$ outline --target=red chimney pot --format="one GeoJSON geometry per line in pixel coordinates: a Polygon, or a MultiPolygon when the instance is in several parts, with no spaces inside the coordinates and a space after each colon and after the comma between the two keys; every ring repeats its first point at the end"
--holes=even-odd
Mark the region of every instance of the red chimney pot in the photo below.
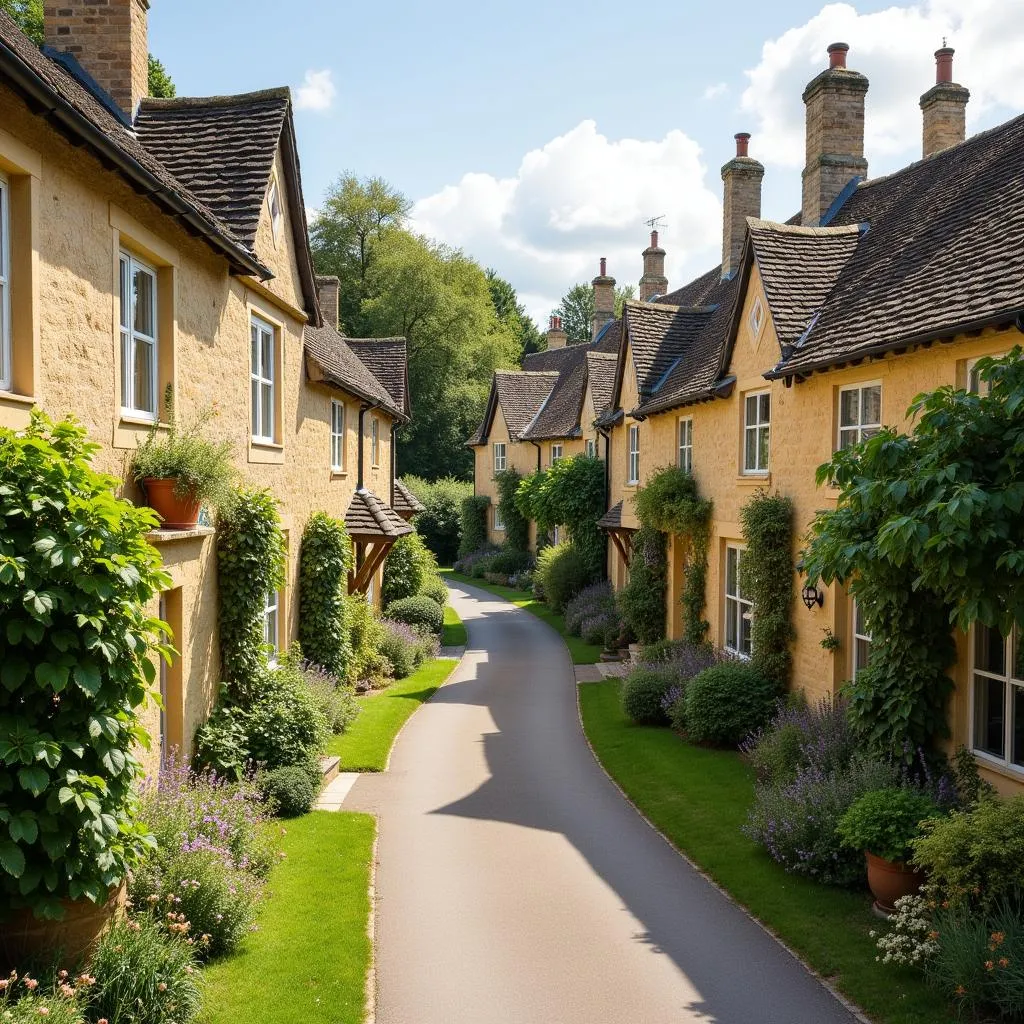
{"type": "Polygon", "coordinates": [[[945,46],[935,51],[936,65],[936,84],[941,84],[952,83],[953,79],[953,62],[954,48],[945,46]]]}
{"type": "Polygon", "coordinates": [[[606,258],[602,257],[600,260],[600,276],[602,277],[606,276],[606,258]]]}
{"type": "Polygon", "coordinates": [[[748,157],[748,145],[751,137],[750,133],[742,132],[734,136],[736,144],[736,157],[748,157]]]}
{"type": "Polygon", "coordinates": [[[827,50],[830,62],[830,68],[846,68],[846,56],[849,50],[849,45],[842,42],[837,42],[828,46],[827,50]]]}
{"type": "Polygon", "coordinates": [[[652,230],[651,235],[651,248],[658,248],[658,230],[652,230]]]}

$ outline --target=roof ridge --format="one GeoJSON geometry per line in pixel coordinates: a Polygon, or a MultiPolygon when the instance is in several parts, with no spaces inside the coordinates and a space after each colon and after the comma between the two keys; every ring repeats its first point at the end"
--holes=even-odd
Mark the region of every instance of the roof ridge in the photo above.
{"type": "Polygon", "coordinates": [[[207,96],[178,96],[166,98],[144,97],[139,107],[158,109],[213,107],[226,107],[246,103],[275,100],[291,100],[291,91],[289,86],[280,86],[244,93],[207,96]]]}

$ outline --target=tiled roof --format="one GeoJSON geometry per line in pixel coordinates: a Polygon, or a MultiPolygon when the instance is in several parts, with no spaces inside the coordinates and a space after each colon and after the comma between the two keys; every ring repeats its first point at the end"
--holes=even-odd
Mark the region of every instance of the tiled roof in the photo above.
{"type": "Polygon", "coordinates": [[[345,339],[333,328],[326,325],[318,328],[307,326],[304,331],[304,345],[309,375],[312,380],[340,388],[386,410],[398,419],[407,418],[384,387],[349,346],[350,339],[345,339]]]}
{"type": "Polygon", "coordinates": [[[589,345],[591,350],[603,353],[617,354],[621,338],[622,320],[621,317],[605,323],[596,340],[589,345]]]}
{"type": "Polygon", "coordinates": [[[407,343],[405,338],[381,338],[377,339],[346,339],[349,346],[385,388],[393,400],[395,405],[404,412],[407,417],[410,413],[410,404],[408,390],[408,370],[407,343]]]}
{"type": "Polygon", "coordinates": [[[387,505],[371,492],[364,488],[355,492],[345,516],[345,525],[350,537],[367,538],[396,538],[413,532],[413,527],[402,519],[391,507],[387,505]]]}
{"type": "Polygon", "coordinates": [[[136,117],[135,130],[143,146],[222,219],[245,244],[253,248],[276,152],[291,101],[287,87],[241,95],[201,98],[143,99],[136,117]]]}
{"type": "Polygon", "coordinates": [[[555,385],[522,436],[529,440],[547,440],[557,438],[578,436],[580,432],[580,418],[587,381],[588,363],[587,357],[590,346],[578,345],[530,356],[531,366],[542,361],[536,358],[540,356],[560,357],[547,359],[547,365],[558,367],[558,376],[555,385]]]}
{"type": "Polygon", "coordinates": [[[623,529],[622,521],[624,502],[621,500],[614,505],[597,521],[596,525],[601,528],[610,530],[623,529]]]}
{"type": "Polygon", "coordinates": [[[554,371],[496,371],[493,380],[494,397],[500,405],[511,439],[519,440],[551,392],[558,380],[558,373],[554,371]]]}
{"type": "Polygon", "coordinates": [[[681,306],[696,306],[708,304],[711,293],[718,287],[721,277],[721,264],[717,264],[713,268],[687,284],[654,300],[654,303],[681,306]]]}
{"type": "Polygon", "coordinates": [[[713,306],[680,307],[663,304],[628,302],[625,308],[625,330],[629,343],[640,398],[647,398],[656,391],[681,357],[701,335],[714,311],[713,306]]]}
{"type": "Polygon", "coordinates": [[[404,518],[410,518],[414,515],[425,511],[425,507],[401,479],[396,479],[394,485],[394,509],[404,518]]]}
{"type": "Polygon", "coordinates": [[[617,354],[591,350],[587,352],[588,378],[595,414],[598,418],[606,411],[612,400],[615,374],[617,359],[617,354]]]}
{"type": "Polygon", "coordinates": [[[926,340],[994,323],[1010,322],[1024,306],[1024,258],[1019,241],[1024,235],[1024,115],[881,179],[860,183],[829,225],[868,224],[804,337],[771,376],[804,373],[926,340]]]}

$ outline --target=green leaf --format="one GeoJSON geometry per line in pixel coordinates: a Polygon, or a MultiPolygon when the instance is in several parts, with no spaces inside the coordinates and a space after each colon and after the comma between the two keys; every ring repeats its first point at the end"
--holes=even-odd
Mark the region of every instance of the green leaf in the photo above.
{"type": "Polygon", "coordinates": [[[30,666],[28,661],[22,656],[16,654],[5,659],[4,663],[0,670],[0,683],[9,691],[13,692],[21,685],[29,674],[30,666]]]}
{"type": "Polygon", "coordinates": [[[30,791],[35,796],[39,796],[47,787],[49,783],[49,773],[40,766],[31,766],[19,769],[18,774],[19,781],[22,787],[30,791]]]}
{"type": "Polygon", "coordinates": [[[91,696],[95,696],[99,691],[102,684],[102,676],[98,667],[93,662],[82,662],[74,667],[74,679],[77,686],[91,696]]]}
{"type": "Polygon", "coordinates": [[[25,870],[26,863],[24,853],[16,843],[5,841],[0,841],[0,867],[9,875],[15,878],[19,878],[25,870]]]}
{"type": "Polygon", "coordinates": [[[67,667],[47,662],[43,662],[36,666],[35,673],[36,680],[42,685],[51,687],[58,694],[66,688],[70,673],[67,667]]]}

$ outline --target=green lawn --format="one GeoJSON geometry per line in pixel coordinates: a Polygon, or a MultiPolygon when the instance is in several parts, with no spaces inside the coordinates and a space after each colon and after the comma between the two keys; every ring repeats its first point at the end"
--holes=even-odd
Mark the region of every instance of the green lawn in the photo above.
{"type": "Polygon", "coordinates": [[[939,995],[926,986],[918,973],[876,964],[874,943],[867,933],[881,924],[871,913],[868,893],[838,890],[787,874],[740,832],[753,792],[752,774],[737,754],[690,746],[668,729],[638,727],[630,722],[621,710],[618,680],[579,685],[580,706],[584,729],[601,763],[638,807],[679,849],[683,851],[821,974],[880,1024],[935,1024],[954,1019],[953,1011],[939,995]]]}
{"type": "Polygon", "coordinates": [[[579,638],[566,634],[563,616],[554,612],[542,602],[535,599],[531,593],[491,584],[465,576],[448,569],[442,569],[442,574],[448,580],[473,586],[490,592],[529,612],[553,627],[563,637],[575,664],[594,664],[600,660],[601,646],[588,644],[579,638]]]}
{"type": "Polygon", "coordinates": [[[467,631],[455,609],[450,604],[445,607],[444,614],[444,625],[441,644],[447,647],[463,647],[467,645],[468,641],[467,631]]]}
{"type": "Polygon", "coordinates": [[[456,665],[455,659],[438,659],[427,662],[406,678],[395,682],[387,688],[358,698],[362,711],[345,733],[333,737],[328,746],[328,754],[340,756],[340,771],[383,771],[392,745],[400,728],[418,707],[430,698],[456,665]]]}
{"type": "Polygon", "coordinates": [[[271,872],[268,897],[258,919],[258,930],[244,940],[237,955],[210,965],[204,972],[204,1005],[199,1024],[363,1024],[365,988],[372,947],[367,931],[369,912],[369,874],[375,828],[372,815],[318,811],[282,824],[286,831],[280,843],[287,857],[271,872]]]}

